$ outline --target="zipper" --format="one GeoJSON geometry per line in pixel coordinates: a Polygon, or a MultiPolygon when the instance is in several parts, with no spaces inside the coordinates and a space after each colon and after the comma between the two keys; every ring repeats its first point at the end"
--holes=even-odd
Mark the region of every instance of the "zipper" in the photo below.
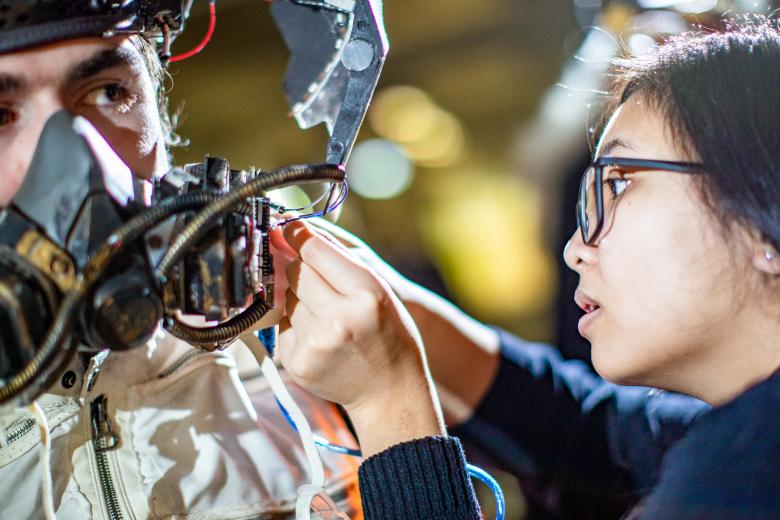
{"type": "Polygon", "coordinates": [[[19,427],[10,432],[7,436],[5,446],[7,446],[19,439],[31,431],[34,427],[37,422],[33,419],[25,419],[19,427]]]}
{"type": "MultiPolygon", "coordinates": [[[[35,430],[37,425],[35,419],[29,418],[21,418],[17,420],[7,429],[0,428],[0,449],[7,448],[12,444],[25,438],[35,430]]],[[[61,423],[67,417],[63,417],[60,410],[55,410],[48,418],[50,431],[61,423]]]]}
{"type": "Polygon", "coordinates": [[[120,438],[113,432],[107,411],[107,400],[105,395],[100,395],[91,403],[91,414],[93,434],[93,442],[99,479],[108,514],[109,520],[122,520],[122,515],[117,494],[114,488],[109,466],[107,452],[117,448],[120,438]]]}
{"type": "Polygon", "coordinates": [[[159,373],[156,377],[160,379],[167,377],[171,375],[178,370],[191,361],[205,355],[210,354],[210,352],[205,350],[198,349],[190,352],[182,356],[163,371],[159,373]]]}
{"type": "MultiPolygon", "coordinates": [[[[117,493],[114,487],[113,480],[111,475],[107,452],[116,448],[119,443],[119,438],[112,428],[107,409],[107,400],[105,395],[100,395],[91,403],[91,417],[93,436],[93,444],[99,481],[110,520],[122,520],[122,514],[117,493]]],[[[196,350],[183,356],[156,377],[162,378],[167,377],[194,359],[209,353],[201,350],[196,350]]],[[[35,425],[33,420],[30,428],[35,425]]]]}

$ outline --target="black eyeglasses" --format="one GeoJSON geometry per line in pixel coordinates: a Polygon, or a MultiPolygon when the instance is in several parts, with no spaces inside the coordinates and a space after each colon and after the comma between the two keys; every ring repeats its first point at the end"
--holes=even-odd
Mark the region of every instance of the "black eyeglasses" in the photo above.
{"type": "Polygon", "coordinates": [[[614,167],[630,172],[650,170],[657,170],[681,173],[701,173],[704,167],[701,163],[652,160],[604,156],[596,159],[590,164],[583,174],[580,186],[576,211],[577,215],[577,221],[584,243],[589,246],[595,244],[604,225],[605,216],[610,216],[618,197],[622,191],[618,192],[618,183],[627,181],[624,179],[603,179],[604,168],[614,167]],[[605,201],[603,186],[609,182],[609,194],[605,201]]]}

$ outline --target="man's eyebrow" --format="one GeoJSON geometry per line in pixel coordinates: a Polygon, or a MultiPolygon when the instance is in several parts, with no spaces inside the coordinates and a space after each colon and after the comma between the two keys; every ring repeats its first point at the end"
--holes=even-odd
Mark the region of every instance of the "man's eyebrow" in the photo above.
{"type": "Polygon", "coordinates": [[[619,138],[613,138],[608,141],[600,145],[597,150],[597,156],[607,156],[611,154],[611,152],[620,147],[635,151],[635,148],[623,140],[619,138]]]}
{"type": "Polygon", "coordinates": [[[27,87],[27,83],[23,77],[7,73],[0,73],[0,95],[19,92],[25,90],[27,87]]]}
{"type": "Polygon", "coordinates": [[[68,75],[69,82],[79,81],[94,76],[107,69],[119,66],[131,67],[139,65],[141,61],[140,55],[125,47],[100,51],[93,56],[74,66],[68,75]]]}

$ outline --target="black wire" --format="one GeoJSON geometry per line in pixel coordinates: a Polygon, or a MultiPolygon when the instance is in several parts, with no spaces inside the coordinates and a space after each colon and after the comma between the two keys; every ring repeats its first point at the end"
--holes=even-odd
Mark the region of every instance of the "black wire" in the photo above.
{"type": "Polygon", "coordinates": [[[212,351],[230,342],[263,318],[268,311],[268,303],[258,295],[252,304],[239,314],[227,321],[216,326],[207,328],[193,327],[186,324],[172,314],[167,315],[164,321],[164,327],[175,336],[205,350],[212,351]]]}
{"type": "Polygon", "coordinates": [[[201,238],[208,228],[209,221],[240,203],[248,197],[259,196],[269,189],[276,189],[292,185],[316,182],[331,181],[343,181],[345,177],[343,167],[336,165],[304,165],[287,166],[262,174],[254,179],[225,194],[201,210],[178,235],[155,269],[155,275],[162,285],[167,282],[167,274],[174,264],[179,262],[189,248],[201,238]]]}
{"type": "Polygon", "coordinates": [[[0,386],[0,403],[16,397],[24,404],[33,400],[43,388],[38,384],[29,385],[35,380],[46,382],[67,364],[75,353],[78,343],[75,341],[63,348],[63,344],[70,329],[70,324],[78,307],[91,288],[100,278],[116,256],[123,251],[127,244],[133,241],[142,234],[174,214],[184,211],[201,208],[216,199],[219,195],[202,192],[196,192],[165,200],[158,205],[148,209],[132,218],[111,235],[103,246],[94,253],[76,279],[74,285],[65,295],[55,318],[47,333],[39,350],[30,362],[4,385],[0,386]]]}
{"type": "MultiPolygon", "coordinates": [[[[178,236],[159,263],[155,273],[161,282],[165,282],[165,274],[202,235],[208,228],[208,223],[218,215],[236,206],[242,206],[247,198],[262,195],[266,190],[311,182],[343,181],[345,176],[343,167],[335,165],[291,165],[263,174],[227,194],[214,194],[206,192],[195,192],[164,200],[132,218],[111,235],[103,246],[92,255],[83,269],[78,275],[72,288],[67,292],[38,352],[23,369],[0,388],[0,402],[5,402],[16,396],[19,404],[26,404],[34,399],[43,388],[38,384],[29,384],[34,381],[45,382],[50,381],[53,374],[60,372],[76,352],[78,343],[73,341],[63,348],[71,323],[80,304],[114,259],[130,243],[147,231],[173,215],[185,211],[202,208],[178,236]]],[[[198,329],[192,334],[201,334],[203,338],[221,337],[239,323],[244,324],[251,319],[244,329],[248,328],[267,312],[266,303],[258,299],[246,310],[225,324],[209,329],[198,329]]],[[[193,332],[182,328],[185,333],[193,332]]]]}

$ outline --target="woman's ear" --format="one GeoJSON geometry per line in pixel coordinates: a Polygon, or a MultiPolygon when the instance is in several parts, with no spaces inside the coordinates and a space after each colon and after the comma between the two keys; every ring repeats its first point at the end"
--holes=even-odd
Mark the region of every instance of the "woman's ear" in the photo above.
{"type": "Polygon", "coordinates": [[[761,272],[774,276],[780,276],[780,255],[777,249],[766,241],[755,242],[751,250],[751,254],[753,266],[761,272]]]}
{"type": "Polygon", "coordinates": [[[763,234],[751,226],[740,225],[737,232],[741,238],[753,267],[761,273],[767,275],[780,277],[780,253],[763,234]]]}

